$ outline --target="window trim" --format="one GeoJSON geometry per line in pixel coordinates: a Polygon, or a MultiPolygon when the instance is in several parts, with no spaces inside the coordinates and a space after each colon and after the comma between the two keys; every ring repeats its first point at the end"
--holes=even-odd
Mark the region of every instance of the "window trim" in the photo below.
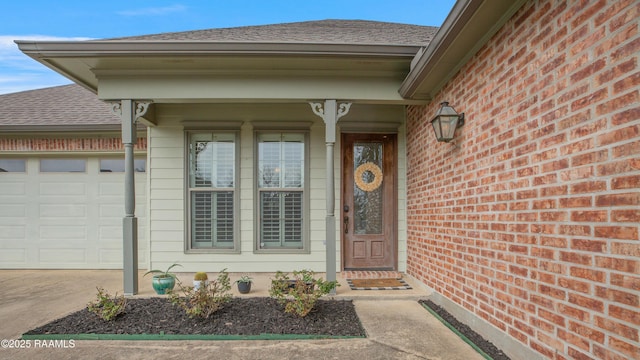
{"type": "MultiPolygon", "coordinates": [[[[254,126],[253,143],[254,152],[252,173],[254,178],[253,183],[254,231],[253,246],[255,254],[311,254],[310,243],[310,137],[310,130],[306,127],[292,127],[276,126],[269,128],[261,126],[254,126]],[[259,159],[259,134],[275,134],[302,134],[304,143],[304,166],[303,170],[304,184],[302,188],[295,188],[296,191],[302,191],[303,211],[302,234],[302,249],[290,248],[260,248],[260,211],[261,207],[260,200],[260,192],[258,175],[259,159]]],[[[286,191],[291,190],[291,188],[273,188],[274,191],[286,191]]],[[[280,123],[273,123],[277,125],[280,123]]]]}
{"type": "MultiPolygon", "coordinates": [[[[187,254],[209,254],[213,253],[222,254],[240,254],[241,250],[240,245],[240,215],[239,217],[240,206],[240,129],[227,127],[221,128],[204,128],[200,126],[184,130],[184,136],[185,142],[184,165],[184,234],[184,252],[187,254]],[[233,192],[233,211],[235,215],[233,221],[233,248],[196,248],[192,247],[191,232],[192,234],[191,201],[191,195],[194,190],[190,187],[190,147],[192,135],[197,134],[208,134],[212,133],[229,134],[233,135],[235,156],[234,163],[234,187],[230,188],[233,192]]],[[[192,188],[197,192],[203,192],[207,188],[192,188]]]]}

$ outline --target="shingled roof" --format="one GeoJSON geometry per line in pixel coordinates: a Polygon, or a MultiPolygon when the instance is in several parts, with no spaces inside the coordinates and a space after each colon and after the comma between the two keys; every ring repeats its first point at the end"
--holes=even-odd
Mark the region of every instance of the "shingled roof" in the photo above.
{"type": "MultiPolygon", "coordinates": [[[[151,42],[169,41],[174,42],[201,42],[278,43],[377,45],[411,46],[422,47],[427,46],[437,31],[438,27],[360,20],[322,20],[255,26],[250,26],[167,33],[99,40],[106,42],[130,41],[151,42]]],[[[101,101],[91,92],[80,86],[74,84],[9,94],[0,95],[0,129],[7,130],[23,131],[43,129],[43,126],[64,128],[115,129],[120,123],[119,118],[112,114],[109,105],[101,101]]]]}
{"type": "Polygon", "coordinates": [[[232,28],[218,28],[194,31],[177,32],[109,39],[104,41],[134,40],[147,41],[197,41],[230,42],[263,42],[296,43],[341,44],[397,45],[426,46],[432,39],[438,29],[437,27],[361,20],[322,20],[316,21],[297,22],[268,25],[236,27],[232,28]]]}
{"type": "Polygon", "coordinates": [[[112,113],[109,104],[99,100],[95,94],[76,84],[74,84],[0,95],[0,129],[9,126],[18,128],[28,126],[40,127],[54,125],[61,126],[75,126],[79,125],[91,127],[96,126],[112,125],[115,127],[120,124],[120,119],[112,113]]]}

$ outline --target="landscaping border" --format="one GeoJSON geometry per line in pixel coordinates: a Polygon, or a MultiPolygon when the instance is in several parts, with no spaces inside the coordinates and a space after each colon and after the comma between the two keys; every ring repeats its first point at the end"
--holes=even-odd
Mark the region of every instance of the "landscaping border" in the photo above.
{"type": "Polygon", "coordinates": [[[157,341],[174,340],[178,341],[183,340],[243,340],[306,340],[329,339],[345,339],[366,338],[366,335],[360,336],[342,336],[311,334],[313,335],[297,334],[273,334],[245,335],[211,335],[193,334],[189,335],[181,334],[165,334],[162,333],[158,334],[49,334],[31,335],[23,334],[21,340],[106,340],[157,341]]]}

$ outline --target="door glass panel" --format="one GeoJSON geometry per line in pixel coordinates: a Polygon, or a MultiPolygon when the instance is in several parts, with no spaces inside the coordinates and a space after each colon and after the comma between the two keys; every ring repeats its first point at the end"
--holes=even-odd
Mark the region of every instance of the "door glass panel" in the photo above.
{"type": "Polygon", "coordinates": [[[382,172],[383,143],[355,143],[353,148],[354,162],[354,230],[355,234],[382,234],[383,193],[382,172]]]}

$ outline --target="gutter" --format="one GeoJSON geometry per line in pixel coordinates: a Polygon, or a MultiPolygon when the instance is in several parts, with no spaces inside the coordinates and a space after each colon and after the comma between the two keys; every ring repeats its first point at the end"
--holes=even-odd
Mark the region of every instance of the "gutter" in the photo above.
{"type": "Polygon", "coordinates": [[[60,57],[131,56],[149,55],[160,56],[229,55],[272,55],[276,56],[305,55],[345,56],[346,55],[368,57],[414,57],[421,46],[393,45],[350,44],[304,43],[248,42],[213,42],[191,41],[49,41],[15,40],[20,50],[26,54],[37,59],[48,57],[60,57]]]}

